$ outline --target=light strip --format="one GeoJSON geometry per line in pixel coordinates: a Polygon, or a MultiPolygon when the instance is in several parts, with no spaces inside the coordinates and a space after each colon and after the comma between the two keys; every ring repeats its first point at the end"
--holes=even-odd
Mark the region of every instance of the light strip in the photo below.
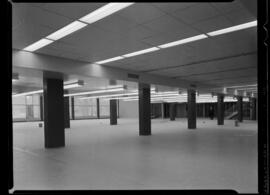
{"type": "Polygon", "coordinates": [[[195,36],[184,39],[183,39],[176,41],[161,45],[157,46],[160,48],[166,48],[176,46],[182,44],[189,43],[187,42],[192,42],[198,40],[200,40],[208,37],[206,36],[208,35],[202,34],[195,36]]]}
{"type": "Polygon", "coordinates": [[[94,62],[96,64],[103,64],[114,61],[120,60],[124,58],[125,57],[119,56],[116,57],[108,59],[102,61],[94,62]]]}
{"type": "Polygon", "coordinates": [[[238,88],[251,87],[257,87],[257,84],[253,84],[255,85],[247,85],[237,86],[233,86],[227,87],[228,89],[233,88],[238,88]]]}
{"type": "MultiPolygon", "coordinates": [[[[18,93],[12,96],[15,97],[29,95],[37,94],[45,92],[44,91],[43,89],[41,90],[32,91],[23,93],[18,93]]],[[[64,85],[63,87],[64,89],[68,89],[72,88],[81,87],[83,85],[81,81],[77,82],[79,83],[73,83],[64,85]]]]}
{"type": "Polygon", "coordinates": [[[85,27],[86,25],[87,27],[87,24],[77,21],[75,21],[66,26],[60,29],[46,37],[47,38],[53,40],[57,40],[66,36],[80,29],[85,27]]]}
{"type": "Polygon", "coordinates": [[[93,23],[106,17],[112,14],[133,4],[135,3],[109,3],[104,6],[98,9],[83,17],[79,19],[79,20],[89,24],[93,23]]]}
{"type": "MultiPolygon", "coordinates": [[[[111,92],[123,91],[125,89],[123,88],[115,88],[113,89],[107,89],[94,91],[82,92],[77,93],[65,94],[64,97],[75,96],[89,95],[92,94],[104,93],[111,92]]],[[[89,98],[91,97],[85,97],[85,99],[89,98]]],[[[83,99],[82,97],[81,99],[83,99]]]]}
{"type": "Polygon", "coordinates": [[[238,25],[223,29],[207,33],[207,35],[212,36],[214,36],[227,33],[240,30],[252,27],[257,26],[257,20],[254,21],[238,25]]]}
{"type": "Polygon", "coordinates": [[[18,93],[14,95],[12,95],[12,97],[16,97],[30,95],[36,94],[43,93],[43,90],[36,90],[38,91],[34,91],[22,93],[18,93]]]}
{"type": "Polygon", "coordinates": [[[31,52],[35,51],[53,42],[54,41],[50,40],[43,38],[45,39],[42,39],[34,43],[23,49],[23,50],[31,52]]]}
{"type": "Polygon", "coordinates": [[[123,55],[123,57],[131,57],[143,54],[148,53],[159,50],[161,49],[157,47],[153,47],[151,48],[150,48],[142,50],[127,54],[123,55]]]}
{"type": "Polygon", "coordinates": [[[88,99],[99,98],[103,98],[118,97],[128,95],[135,95],[138,93],[122,93],[124,94],[119,94],[105,95],[93,96],[78,98],[81,99],[88,99]]]}

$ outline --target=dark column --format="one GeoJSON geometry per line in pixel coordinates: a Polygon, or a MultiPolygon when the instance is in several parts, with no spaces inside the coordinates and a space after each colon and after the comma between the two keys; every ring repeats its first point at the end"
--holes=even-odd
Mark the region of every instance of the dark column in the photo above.
{"type": "Polygon", "coordinates": [[[257,107],[256,102],[256,98],[250,98],[250,120],[256,120],[256,105],[257,107]]]}
{"type": "Polygon", "coordinates": [[[139,135],[151,135],[151,112],[150,93],[150,86],[149,84],[139,83],[138,88],[139,86],[139,135]]]}
{"type": "Polygon", "coordinates": [[[174,103],[170,103],[170,120],[173,121],[175,120],[176,110],[176,104],[174,103]]]}
{"type": "Polygon", "coordinates": [[[43,121],[44,119],[43,106],[43,97],[44,96],[40,95],[40,120],[43,121]]]}
{"type": "Polygon", "coordinates": [[[97,115],[98,120],[100,117],[100,109],[99,98],[97,98],[96,101],[97,115]]]}
{"type": "Polygon", "coordinates": [[[224,125],[224,95],[222,94],[218,94],[217,97],[217,124],[220,125],[224,125]]]}
{"type": "Polygon", "coordinates": [[[45,143],[45,148],[48,148],[61,147],[65,146],[65,142],[64,121],[64,109],[63,86],[63,80],[59,79],[55,79],[45,78],[43,80],[43,87],[44,91],[43,95],[44,99],[44,121],[45,143]]]}
{"type": "Polygon", "coordinates": [[[237,107],[238,117],[238,121],[241,122],[243,121],[243,103],[242,98],[243,100],[242,96],[237,96],[237,107]]]}
{"type": "Polygon", "coordinates": [[[195,90],[191,89],[189,89],[188,92],[188,114],[187,112],[188,120],[188,129],[196,129],[196,95],[195,90]]]}
{"type": "Polygon", "coordinates": [[[71,97],[71,117],[74,121],[75,118],[75,114],[74,105],[74,97],[71,97]]]}
{"type": "Polygon", "coordinates": [[[117,100],[115,99],[111,99],[110,102],[110,124],[112,125],[116,125],[117,123],[117,100]]]}
{"type": "Polygon", "coordinates": [[[66,128],[70,128],[70,120],[69,105],[69,97],[64,97],[64,127],[66,128]]]}

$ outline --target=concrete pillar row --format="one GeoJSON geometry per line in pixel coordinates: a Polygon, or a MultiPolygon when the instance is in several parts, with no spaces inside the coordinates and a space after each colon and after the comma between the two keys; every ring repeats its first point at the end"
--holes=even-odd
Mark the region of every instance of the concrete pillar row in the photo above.
{"type": "Polygon", "coordinates": [[[188,108],[187,110],[188,114],[187,112],[188,120],[188,129],[196,129],[196,91],[193,89],[188,89],[188,108]]]}
{"type": "Polygon", "coordinates": [[[217,97],[217,124],[220,125],[224,125],[224,95],[222,94],[218,94],[217,97]]]}
{"type": "Polygon", "coordinates": [[[44,101],[44,120],[45,148],[50,148],[61,147],[65,146],[65,132],[64,130],[65,126],[64,122],[65,118],[64,114],[63,81],[62,79],[43,78],[43,87],[44,91],[43,95],[44,101]]]}
{"type": "Polygon", "coordinates": [[[138,84],[139,100],[139,135],[145,136],[146,135],[151,135],[151,108],[150,89],[150,84],[140,83],[138,84]]]}

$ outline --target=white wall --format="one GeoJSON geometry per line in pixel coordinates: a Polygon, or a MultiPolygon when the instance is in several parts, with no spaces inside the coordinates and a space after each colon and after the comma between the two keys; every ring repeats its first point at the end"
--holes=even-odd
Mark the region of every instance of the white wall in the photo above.
{"type": "Polygon", "coordinates": [[[122,118],[138,118],[138,101],[127,101],[119,100],[119,117],[122,118]]]}

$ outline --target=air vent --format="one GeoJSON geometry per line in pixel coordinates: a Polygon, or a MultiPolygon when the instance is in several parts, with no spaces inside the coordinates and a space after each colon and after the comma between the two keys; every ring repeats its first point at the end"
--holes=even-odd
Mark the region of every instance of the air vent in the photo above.
{"type": "Polygon", "coordinates": [[[129,74],[128,72],[128,78],[139,79],[139,75],[133,74],[129,74]]]}

